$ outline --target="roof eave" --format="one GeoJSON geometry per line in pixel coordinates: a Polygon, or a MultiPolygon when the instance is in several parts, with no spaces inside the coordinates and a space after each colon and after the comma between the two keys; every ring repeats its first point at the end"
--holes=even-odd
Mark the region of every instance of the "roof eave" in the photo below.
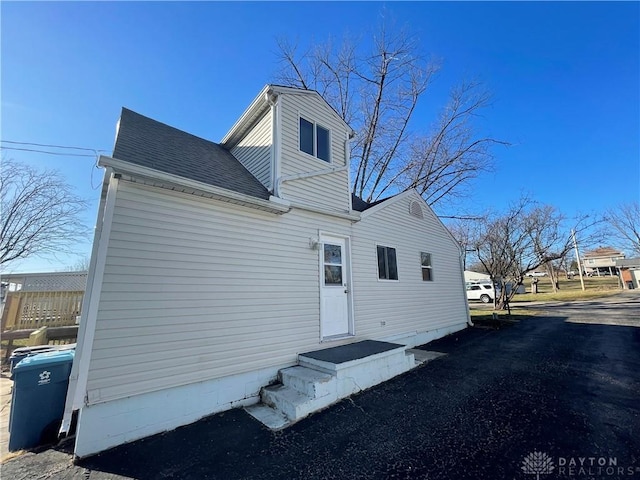
{"type": "Polygon", "coordinates": [[[299,88],[289,87],[278,85],[268,84],[267,83],[245,111],[219,143],[227,149],[229,149],[236,145],[253,125],[264,113],[269,107],[269,102],[267,99],[268,94],[301,94],[317,96],[325,103],[348,130],[350,139],[355,136],[355,132],[325,99],[315,90],[308,90],[299,88]]]}
{"type": "Polygon", "coordinates": [[[230,190],[161,171],[105,156],[100,156],[98,163],[99,166],[112,168],[115,173],[154,180],[158,182],[181,186],[186,188],[205,193],[210,197],[232,203],[270,212],[276,214],[288,213],[291,209],[289,202],[266,200],[230,190]]]}
{"type": "Polygon", "coordinates": [[[227,149],[233,147],[237,143],[260,115],[269,107],[266,97],[271,88],[271,85],[267,84],[260,92],[235,123],[219,143],[227,149]]]}

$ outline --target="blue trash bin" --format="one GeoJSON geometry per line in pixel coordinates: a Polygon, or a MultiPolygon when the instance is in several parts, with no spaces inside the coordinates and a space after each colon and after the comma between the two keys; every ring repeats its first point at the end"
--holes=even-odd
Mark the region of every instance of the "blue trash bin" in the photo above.
{"type": "Polygon", "coordinates": [[[10,378],[13,379],[13,371],[16,365],[23,359],[37,354],[46,352],[54,350],[54,347],[50,345],[42,345],[40,346],[21,347],[14,349],[9,359],[10,365],[10,378]]]}
{"type": "Polygon", "coordinates": [[[55,441],[63,416],[69,377],[74,356],[75,350],[62,350],[42,353],[22,359],[13,369],[14,380],[9,425],[9,451],[27,449],[55,441]]]}
{"type": "Polygon", "coordinates": [[[10,379],[13,379],[13,371],[16,365],[25,358],[38,354],[51,351],[75,349],[76,343],[71,344],[59,345],[46,345],[22,347],[14,349],[9,359],[10,365],[10,379]]]}

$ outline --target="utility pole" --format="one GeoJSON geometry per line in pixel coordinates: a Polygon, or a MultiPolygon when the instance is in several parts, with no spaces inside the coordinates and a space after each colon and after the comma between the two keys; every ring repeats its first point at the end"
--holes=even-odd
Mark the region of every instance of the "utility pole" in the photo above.
{"type": "Polygon", "coordinates": [[[573,242],[575,251],[576,258],[581,285],[583,291],[585,291],[585,286],[583,277],[583,273],[582,266],[580,260],[579,252],[574,229],[572,229],[571,232],[573,242]]]}

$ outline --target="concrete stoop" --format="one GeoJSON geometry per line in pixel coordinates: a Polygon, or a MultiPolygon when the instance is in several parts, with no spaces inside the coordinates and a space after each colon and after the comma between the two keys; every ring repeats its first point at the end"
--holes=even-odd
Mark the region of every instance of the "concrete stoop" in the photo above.
{"type": "Polygon", "coordinates": [[[351,344],[298,355],[298,365],[280,370],[278,375],[280,383],[261,388],[261,403],[246,408],[247,412],[272,430],[282,429],[309,415],[353,394],[388,380],[415,367],[417,363],[412,352],[407,352],[407,347],[403,345],[368,340],[351,344]]]}

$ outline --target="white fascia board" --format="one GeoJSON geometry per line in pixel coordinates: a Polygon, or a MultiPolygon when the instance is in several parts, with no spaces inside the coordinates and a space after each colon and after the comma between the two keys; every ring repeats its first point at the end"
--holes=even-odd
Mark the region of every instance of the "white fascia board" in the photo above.
{"type": "Polygon", "coordinates": [[[381,202],[372,207],[367,209],[360,214],[363,220],[368,217],[374,214],[378,211],[395,202],[412,195],[417,195],[417,191],[413,190],[408,190],[400,194],[396,195],[381,202]]]}
{"type": "Polygon", "coordinates": [[[127,174],[133,177],[140,177],[181,186],[206,193],[214,197],[229,202],[263,210],[277,214],[287,213],[291,209],[290,205],[280,202],[276,202],[261,199],[237,192],[182,177],[126,162],[110,157],[100,156],[98,163],[99,166],[108,167],[112,168],[115,173],[127,174]]]}
{"type": "Polygon", "coordinates": [[[219,143],[227,148],[233,147],[237,141],[241,139],[244,133],[262,111],[269,107],[266,97],[267,94],[271,88],[271,85],[266,85],[260,92],[230,129],[219,143]]]}
{"type": "Polygon", "coordinates": [[[345,121],[338,113],[324,98],[320,93],[315,90],[307,90],[300,88],[289,87],[277,85],[269,85],[270,89],[275,93],[280,94],[287,94],[298,95],[303,94],[308,95],[312,95],[316,96],[325,103],[339,120],[346,128],[351,138],[355,135],[355,131],[345,121]]]}
{"type": "Polygon", "coordinates": [[[461,246],[445,225],[440,218],[427,203],[417,191],[416,189],[411,189],[388,199],[362,212],[361,216],[363,220],[373,214],[391,204],[404,198],[413,196],[416,200],[421,202],[424,208],[426,208],[439,224],[459,250],[461,250],[461,246]]]}
{"type": "Polygon", "coordinates": [[[105,183],[107,187],[106,197],[101,203],[104,209],[98,214],[103,216],[97,220],[101,223],[95,234],[87,288],[83,301],[80,324],[78,332],[78,343],[70,377],[70,384],[68,388],[63,421],[60,429],[60,433],[67,433],[70,426],[72,411],[83,407],[92,353],[92,349],[96,326],[98,309],[106,261],[107,250],[109,242],[118,186],[118,180],[109,168],[105,175],[105,183]]]}
{"type": "MultiPolygon", "coordinates": [[[[444,230],[451,240],[456,246],[460,252],[461,257],[464,253],[463,248],[458,241],[451,232],[442,221],[441,219],[433,210],[427,203],[421,195],[414,188],[413,192],[415,192],[416,196],[421,200],[423,204],[441,226],[443,230],[444,230]]],[[[464,273],[464,268],[462,268],[462,272],[464,273]]],[[[466,293],[465,296],[466,299],[466,293]]]]}
{"type": "MultiPolygon", "coordinates": [[[[83,360],[83,354],[90,354],[90,347],[93,333],[87,331],[88,325],[92,330],[96,325],[89,325],[88,313],[94,291],[93,287],[96,276],[96,266],[98,262],[98,251],[105,221],[110,226],[112,211],[112,206],[108,212],[106,206],[108,193],[110,189],[111,181],[118,182],[112,178],[111,170],[107,169],[104,175],[103,184],[95,229],[89,268],[82,305],[81,318],[77,335],[77,343],[75,355],[71,370],[62,421],[59,434],[67,434],[70,430],[73,411],[79,409],[83,406],[84,394],[86,387],[86,376],[82,379],[83,385],[78,383],[81,362],[88,363],[91,358],[83,360]]],[[[115,187],[113,187],[111,197],[115,196],[115,187]]],[[[110,204],[115,200],[109,199],[110,204]]],[[[84,364],[82,369],[87,370],[84,364]]]]}
{"type": "Polygon", "coordinates": [[[283,94],[298,95],[302,94],[307,95],[313,95],[321,99],[339,120],[345,126],[349,133],[350,137],[354,136],[355,132],[323,97],[316,90],[308,90],[297,88],[267,84],[260,92],[239,118],[219,143],[227,148],[233,147],[242,137],[246,131],[263,111],[270,106],[265,96],[271,93],[278,95],[283,94]]]}

